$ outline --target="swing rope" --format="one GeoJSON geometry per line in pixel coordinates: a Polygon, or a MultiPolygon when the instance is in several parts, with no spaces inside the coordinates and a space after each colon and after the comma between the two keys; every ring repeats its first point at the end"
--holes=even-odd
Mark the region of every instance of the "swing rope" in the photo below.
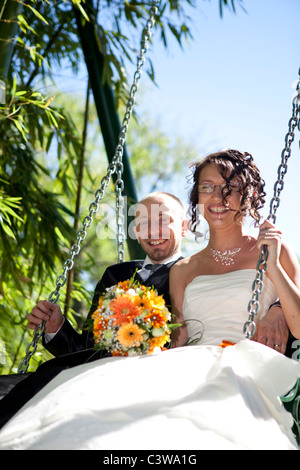
{"type": "MultiPolygon", "coordinates": [[[[154,0],[151,8],[149,12],[149,16],[142,34],[140,53],[137,58],[137,66],[132,83],[122,124],[118,142],[112,162],[108,166],[106,175],[102,179],[100,188],[96,191],[94,200],[89,207],[89,214],[84,218],[81,229],[77,235],[77,242],[73,244],[70,250],[71,257],[64,262],[63,267],[63,273],[57,277],[55,290],[49,295],[48,302],[57,303],[60,295],[60,289],[66,284],[68,272],[74,267],[74,258],[79,254],[81,249],[80,245],[87,235],[87,230],[91,225],[94,217],[105,194],[105,190],[110,183],[112,175],[116,173],[117,179],[115,184],[116,198],[116,213],[117,233],[118,257],[119,263],[124,262],[125,244],[125,233],[124,200],[122,193],[124,189],[123,172],[123,153],[129,125],[135,101],[135,97],[145,61],[145,57],[151,37],[151,30],[154,26],[157,13],[159,0],[154,0]]],[[[18,374],[23,374],[27,372],[31,358],[36,351],[39,340],[44,333],[46,322],[44,321],[35,328],[33,339],[26,349],[25,357],[18,369],[18,374]]]]}
{"type": "MultiPolygon", "coordinates": [[[[291,155],[291,146],[295,138],[295,130],[297,126],[300,132],[300,67],[299,70],[299,80],[296,86],[296,94],[292,101],[292,116],[288,124],[288,131],[285,138],[285,147],[282,152],[281,157],[281,163],[278,168],[277,176],[277,180],[274,186],[274,194],[272,200],[271,198],[269,215],[267,218],[275,224],[277,211],[280,204],[280,196],[284,186],[284,178],[288,170],[288,161],[291,155]]],[[[248,305],[248,311],[249,315],[248,320],[244,325],[244,333],[247,339],[251,339],[255,332],[256,327],[255,318],[260,308],[259,299],[263,289],[263,280],[267,265],[268,253],[267,247],[263,245],[261,251],[256,270],[257,270],[255,279],[252,285],[252,297],[248,305]]]]}

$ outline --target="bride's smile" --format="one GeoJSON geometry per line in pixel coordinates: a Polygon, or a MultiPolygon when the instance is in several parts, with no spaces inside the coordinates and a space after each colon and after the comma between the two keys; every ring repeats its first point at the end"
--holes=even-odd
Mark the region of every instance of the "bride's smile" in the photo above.
{"type": "Polygon", "coordinates": [[[208,209],[210,212],[219,214],[222,213],[226,213],[229,209],[222,205],[210,205],[209,204],[208,209]]]}

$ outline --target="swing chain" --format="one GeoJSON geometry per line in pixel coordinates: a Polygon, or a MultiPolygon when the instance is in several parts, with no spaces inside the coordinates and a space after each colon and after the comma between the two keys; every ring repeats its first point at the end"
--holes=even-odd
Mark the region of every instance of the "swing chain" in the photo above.
{"type": "MultiPolygon", "coordinates": [[[[80,245],[85,239],[87,235],[87,230],[91,225],[93,221],[93,217],[99,209],[99,205],[105,194],[105,190],[110,183],[112,175],[116,173],[117,179],[115,185],[117,198],[116,203],[118,257],[120,262],[124,262],[125,244],[125,234],[124,199],[122,195],[124,188],[124,182],[122,178],[123,172],[123,165],[122,161],[123,155],[123,151],[127,135],[128,128],[134,104],[139,81],[141,77],[142,68],[145,62],[145,55],[148,49],[148,43],[151,39],[151,29],[155,23],[155,17],[158,10],[157,5],[160,1],[154,0],[149,13],[149,18],[143,31],[142,36],[140,53],[137,59],[137,67],[126,108],[125,114],[123,119],[118,143],[115,154],[107,169],[106,175],[102,178],[100,188],[96,191],[94,200],[89,207],[89,214],[84,218],[81,230],[77,233],[77,242],[73,244],[70,250],[71,257],[64,262],[63,269],[63,273],[57,278],[55,290],[49,296],[48,301],[54,303],[58,302],[60,294],[60,289],[66,284],[68,272],[74,267],[74,258],[79,254],[81,249],[80,245]]],[[[27,347],[24,360],[20,364],[18,371],[19,374],[27,373],[31,357],[36,351],[38,342],[45,330],[46,322],[44,321],[35,328],[33,339],[27,347]]]]}
{"type": "Polygon", "coordinates": [[[124,198],[122,195],[124,188],[124,182],[122,178],[123,170],[123,164],[120,160],[117,164],[117,176],[118,178],[116,182],[116,193],[117,197],[116,202],[117,224],[117,233],[118,255],[118,259],[119,263],[124,262],[125,252],[125,228],[124,205],[124,198]]]}
{"type": "Polygon", "coordinates": [[[248,311],[249,317],[247,321],[244,326],[244,333],[247,339],[251,339],[255,332],[256,328],[255,317],[258,313],[260,304],[259,303],[259,297],[262,292],[263,288],[263,278],[266,271],[268,255],[268,251],[266,247],[262,247],[256,270],[256,276],[254,281],[252,285],[252,297],[248,305],[248,311]]]}
{"type": "Polygon", "coordinates": [[[35,330],[32,342],[27,346],[24,360],[21,363],[18,369],[18,373],[21,374],[26,373],[28,369],[31,358],[35,353],[36,351],[39,340],[44,332],[45,326],[46,325],[39,325],[35,330]]]}
{"type": "MultiPolygon", "coordinates": [[[[102,179],[100,188],[95,192],[95,201],[90,204],[89,209],[89,214],[83,221],[82,229],[77,233],[77,242],[73,244],[70,250],[71,257],[63,264],[64,272],[56,279],[56,289],[49,294],[48,302],[57,303],[60,295],[60,289],[66,284],[68,271],[72,269],[74,265],[74,257],[78,255],[81,249],[80,245],[87,235],[87,229],[91,224],[93,220],[93,216],[98,210],[100,201],[102,200],[105,194],[105,189],[109,184],[113,173],[115,173],[115,164],[110,164],[107,170],[107,174],[102,179]]],[[[38,343],[45,330],[46,322],[44,321],[35,328],[33,339],[27,347],[24,360],[20,364],[18,371],[19,374],[26,373],[28,369],[31,358],[36,351],[38,343]]]]}
{"type": "Polygon", "coordinates": [[[117,146],[115,156],[113,160],[116,164],[117,181],[116,182],[116,193],[117,197],[116,201],[117,223],[117,238],[119,263],[124,262],[125,252],[125,242],[126,238],[125,231],[124,199],[122,195],[124,188],[124,182],[122,178],[124,168],[122,161],[124,146],[127,136],[128,128],[135,100],[135,96],[137,91],[142,69],[145,63],[145,55],[148,49],[148,43],[151,39],[151,29],[155,23],[155,16],[158,10],[156,4],[160,2],[154,1],[150,11],[150,16],[144,29],[142,35],[140,54],[137,58],[137,68],[134,75],[134,79],[131,87],[126,109],[121,128],[118,145],[117,146]]]}
{"type": "MultiPolygon", "coordinates": [[[[270,203],[270,210],[268,219],[272,219],[273,223],[276,224],[276,215],[280,202],[280,196],[284,186],[284,178],[288,170],[288,161],[291,155],[291,146],[295,138],[295,130],[297,126],[300,132],[300,121],[299,117],[300,113],[300,68],[299,70],[299,80],[296,86],[296,95],[292,101],[292,116],[288,124],[289,128],[285,138],[285,147],[282,152],[281,157],[281,162],[277,172],[278,177],[274,187],[274,195],[270,203]]],[[[248,305],[248,311],[249,317],[244,326],[244,333],[247,339],[251,339],[255,332],[256,327],[255,318],[259,310],[259,297],[262,292],[263,286],[263,278],[266,271],[268,255],[268,251],[266,246],[263,246],[261,251],[256,270],[256,277],[252,285],[252,298],[248,305]]]]}
{"type": "Polygon", "coordinates": [[[276,215],[278,208],[280,204],[280,195],[284,187],[284,177],[288,170],[288,161],[291,155],[291,146],[294,141],[295,137],[295,130],[297,126],[300,132],[300,121],[298,115],[300,112],[300,80],[299,80],[296,88],[297,94],[294,98],[292,104],[292,116],[288,123],[289,129],[286,135],[285,140],[285,147],[282,152],[281,157],[281,163],[278,169],[278,178],[274,186],[274,195],[271,201],[270,206],[270,213],[267,219],[272,219],[273,223],[276,224],[276,215]]]}

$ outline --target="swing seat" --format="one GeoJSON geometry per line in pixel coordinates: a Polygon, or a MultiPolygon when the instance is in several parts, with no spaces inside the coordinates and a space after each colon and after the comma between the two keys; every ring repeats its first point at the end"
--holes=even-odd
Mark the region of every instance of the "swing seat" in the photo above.
{"type": "Polygon", "coordinates": [[[1,375],[0,378],[0,400],[6,396],[15,386],[31,374],[32,373],[27,373],[25,374],[21,374],[1,375]]]}
{"type": "MultiPolygon", "coordinates": [[[[294,425],[292,430],[297,441],[300,446],[300,377],[295,386],[288,394],[281,398],[282,403],[285,408],[292,416],[294,421],[294,425]]],[[[18,374],[4,375],[0,376],[0,400],[2,400],[14,387],[25,379],[34,373],[30,372],[28,373],[18,374]]]]}
{"type": "Polygon", "coordinates": [[[300,444],[300,378],[299,378],[293,390],[290,391],[285,397],[281,397],[281,400],[286,410],[292,414],[294,421],[293,431],[299,446],[300,444]]]}

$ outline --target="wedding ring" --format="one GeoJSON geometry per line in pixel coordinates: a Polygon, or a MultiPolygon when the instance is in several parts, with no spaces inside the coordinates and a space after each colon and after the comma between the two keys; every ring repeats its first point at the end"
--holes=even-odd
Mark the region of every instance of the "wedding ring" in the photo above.
{"type": "Polygon", "coordinates": [[[280,349],[281,347],[281,345],[279,344],[275,344],[274,347],[274,349],[280,349]]]}

